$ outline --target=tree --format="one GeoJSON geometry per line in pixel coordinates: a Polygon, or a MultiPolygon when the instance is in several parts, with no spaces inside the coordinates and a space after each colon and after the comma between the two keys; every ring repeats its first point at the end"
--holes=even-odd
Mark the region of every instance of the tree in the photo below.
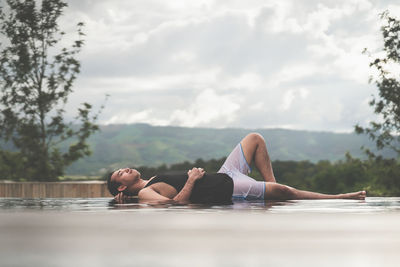
{"type": "MultiPolygon", "coordinates": [[[[378,149],[386,147],[393,149],[400,155],[400,85],[398,73],[389,70],[399,66],[400,62],[400,20],[390,16],[388,11],[381,13],[381,19],[384,20],[384,24],[381,28],[384,44],[383,52],[384,57],[374,59],[369,65],[378,71],[378,77],[375,81],[379,91],[378,97],[375,96],[370,103],[370,106],[374,107],[374,112],[382,117],[382,121],[370,123],[369,127],[364,128],[358,125],[355,126],[356,133],[367,133],[371,139],[375,141],[378,149]]],[[[374,155],[369,151],[367,151],[372,156],[374,155]]]]}
{"type": "Polygon", "coordinates": [[[63,47],[60,42],[66,34],[59,30],[58,20],[67,4],[59,0],[41,0],[41,6],[37,5],[35,0],[7,0],[8,7],[0,5],[0,38],[3,42],[0,46],[0,137],[6,142],[12,142],[20,156],[12,156],[25,162],[24,170],[22,178],[30,180],[56,180],[58,176],[62,175],[65,167],[80,158],[90,154],[89,145],[85,142],[91,134],[99,129],[95,122],[99,113],[92,115],[92,106],[86,102],[78,109],[75,124],[64,119],[65,105],[72,90],[72,86],[80,70],[80,64],[76,57],[84,44],[82,31],[83,23],[77,23],[77,29],[78,37],[69,48],[63,47]],[[72,140],[65,149],[60,149],[60,144],[68,140],[72,140]]]}

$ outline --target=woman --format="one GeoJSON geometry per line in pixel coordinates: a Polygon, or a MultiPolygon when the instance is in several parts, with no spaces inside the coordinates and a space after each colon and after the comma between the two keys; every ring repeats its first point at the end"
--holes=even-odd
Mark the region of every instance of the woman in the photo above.
{"type": "Polygon", "coordinates": [[[110,173],[107,181],[110,193],[114,195],[117,201],[123,201],[127,195],[138,195],[140,200],[151,200],[164,201],[173,200],[179,202],[202,202],[224,200],[228,199],[232,196],[233,198],[254,199],[278,199],[282,200],[295,199],[365,199],[366,195],[366,191],[332,195],[300,190],[276,182],[271,163],[264,138],[259,133],[251,133],[241,140],[241,141],[230,154],[218,172],[209,174],[200,168],[194,168],[183,175],[161,175],[153,177],[147,181],[143,179],[138,171],[133,169],[120,169],[110,173]],[[247,175],[251,172],[250,164],[254,161],[255,165],[263,177],[264,181],[257,181],[247,175]]]}

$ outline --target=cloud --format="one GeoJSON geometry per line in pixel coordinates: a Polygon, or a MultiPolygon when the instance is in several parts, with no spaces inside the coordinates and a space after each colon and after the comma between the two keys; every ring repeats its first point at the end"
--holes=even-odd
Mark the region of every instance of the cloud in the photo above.
{"type": "Polygon", "coordinates": [[[294,100],[298,101],[299,100],[305,99],[309,94],[309,92],[308,90],[303,88],[298,88],[300,89],[292,90],[294,89],[286,91],[283,96],[282,103],[280,106],[280,107],[282,111],[286,111],[290,109],[292,105],[294,100]]]}
{"type": "Polygon", "coordinates": [[[393,1],[374,1],[370,0],[350,1],[261,1],[158,1],[154,0],[138,1],[69,1],[69,8],[63,21],[67,27],[72,26],[71,17],[86,22],[86,46],[81,54],[82,72],[75,85],[75,93],[71,100],[72,107],[84,99],[100,104],[105,93],[109,93],[111,97],[101,117],[102,123],[133,122],[145,122],[160,125],[257,128],[264,127],[285,127],[314,130],[351,130],[354,124],[375,118],[364,100],[377,90],[367,82],[370,73],[368,56],[360,54],[364,47],[379,51],[381,44],[378,13],[389,7],[393,10],[400,10],[400,5],[393,1]]]}
{"type": "Polygon", "coordinates": [[[240,99],[238,99],[233,95],[218,95],[213,89],[206,89],[202,91],[192,99],[188,98],[181,109],[174,110],[171,115],[167,115],[162,119],[160,119],[152,106],[139,112],[134,113],[130,113],[123,109],[113,112],[116,114],[106,121],[105,124],[134,123],[150,123],[156,125],[178,125],[190,127],[197,126],[211,126],[218,128],[225,127],[231,122],[235,120],[236,114],[239,110],[240,106],[240,99]]]}
{"type": "Polygon", "coordinates": [[[195,100],[193,102],[188,100],[186,109],[178,109],[173,112],[171,118],[171,124],[176,125],[180,125],[189,127],[198,126],[207,126],[212,125],[218,128],[228,126],[230,122],[235,121],[236,113],[239,109],[238,99],[230,95],[217,95],[213,89],[206,89],[196,96],[195,100]]]}
{"type": "Polygon", "coordinates": [[[170,121],[156,118],[152,109],[146,109],[136,113],[131,113],[124,111],[117,113],[116,113],[110,118],[106,121],[102,122],[105,124],[122,124],[141,123],[145,123],[162,126],[170,125],[170,121]]]}

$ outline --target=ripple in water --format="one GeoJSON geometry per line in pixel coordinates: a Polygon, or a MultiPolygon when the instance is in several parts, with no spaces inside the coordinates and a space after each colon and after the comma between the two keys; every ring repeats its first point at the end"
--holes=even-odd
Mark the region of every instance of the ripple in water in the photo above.
{"type": "Polygon", "coordinates": [[[259,201],[233,200],[232,204],[222,205],[214,205],[192,204],[183,205],[159,203],[139,203],[136,201],[124,204],[117,204],[109,198],[55,198],[33,199],[11,198],[0,198],[0,211],[4,212],[21,211],[72,211],[83,212],[134,211],[157,212],[164,211],[187,212],[228,212],[234,210],[247,211],[256,212],[254,211],[276,213],[293,213],[297,212],[308,213],[375,213],[400,212],[400,197],[369,197],[365,200],[301,200],[279,201],[259,201]]]}

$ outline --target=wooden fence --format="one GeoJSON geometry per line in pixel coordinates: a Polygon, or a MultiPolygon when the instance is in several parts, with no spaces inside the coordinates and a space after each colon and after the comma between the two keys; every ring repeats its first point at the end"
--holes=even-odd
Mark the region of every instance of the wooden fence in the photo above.
{"type": "Polygon", "coordinates": [[[0,197],[36,198],[85,198],[108,197],[113,197],[108,191],[107,186],[105,181],[94,181],[72,182],[22,182],[0,181],[0,197]]]}

